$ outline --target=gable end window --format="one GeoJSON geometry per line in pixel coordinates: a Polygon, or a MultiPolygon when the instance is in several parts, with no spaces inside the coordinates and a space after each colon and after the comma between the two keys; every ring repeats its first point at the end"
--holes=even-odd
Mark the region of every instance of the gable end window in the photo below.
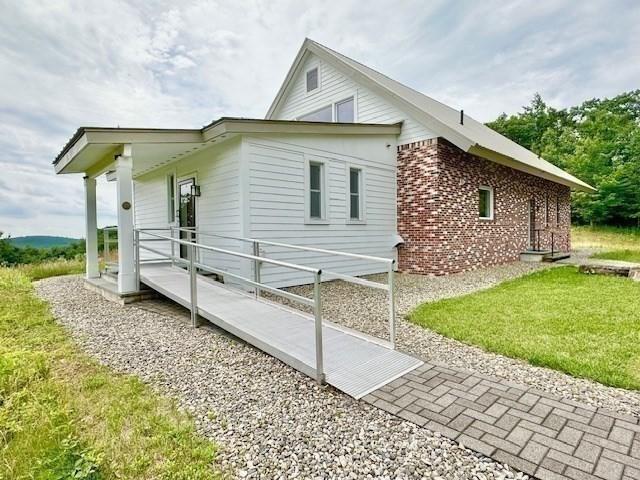
{"type": "Polygon", "coordinates": [[[354,97],[348,98],[335,104],[335,121],[341,123],[353,123],[355,115],[354,114],[354,97]]]}
{"type": "Polygon", "coordinates": [[[482,220],[493,220],[494,216],[494,199],[493,188],[486,186],[479,186],[479,218],[482,220]]]}
{"type": "Polygon", "coordinates": [[[319,75],[318,68],[316,67],[311,69],[306,72],[306,92],[308,93],[318,89],[319,85],[319,75]]]}
{"type": "Polygon", "coordinates": [[[299,121],[318,122],[332,122],[332,105],[327,106],[320,109],[309,113],[298,118],[299,121]]]}

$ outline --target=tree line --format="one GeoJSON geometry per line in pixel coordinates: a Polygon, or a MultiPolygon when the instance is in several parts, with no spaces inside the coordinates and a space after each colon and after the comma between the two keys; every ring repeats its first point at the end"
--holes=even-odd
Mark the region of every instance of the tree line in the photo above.
{"type": "Polygon", "coordinates": [[[640,226],[640,90],[634,90],[609,99],[593,99],[584,102],[580,105],[564,109],[556,109],[546,104],[540,95],[536,94],[529,105],[517,114],[509,116],[502,114],[488,126],[537,154],[541,157],[597,188],[595,193],[576,192],[572,193],[572,215],[574,223],[625,226],[640,226]]]}
{"type": "MultiPolygon", "coordinates": [[[[16,246],[10,242],[10,237],[0,232],[0,266],[11,266],[38,263],[45,261],[61,259],[70,260],[84,256],[86,249],[85,239],[83,239],[68,245],[43,248],[37,248],[29,246],[16,246]]],[[[104,248],[104,237],[102,229],[98,229],[98,248],[99,252],[103,252],[104,248]]],[[[117,239],[117,232],[110,232],[111,239],[117,239]]]]}

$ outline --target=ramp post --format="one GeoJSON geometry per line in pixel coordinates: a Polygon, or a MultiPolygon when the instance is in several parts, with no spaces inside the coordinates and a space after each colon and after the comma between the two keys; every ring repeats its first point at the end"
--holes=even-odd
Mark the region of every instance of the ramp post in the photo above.
{"type": "Polygon", "coordinates": [[[322,305],[320,285],[321,283],[321,272],[320,270],[315,274],[314,283],[314,306],[315,328],[316,372],[316,379],[319,384],[323,384],[325,381],[325,377],[323,369],[323,344],[322,321],[322,305]]]}
{"type": "Polygon", "coordinates": [[[389,330],[390,342],[393,349],[395,349],[396,326],[395,325],[396,316],[395,311],[395,303],[394,280],[394,268],[395,260],[389,264],[388,277],[388,291],[389,313],[389,330]]]}
{"type": "Polygon", "coordinates": [[[137,228],[134,232],[134,243],[135,249],[134,253],[135,257],[135,278],[137,291],[140,292],[140,280],[141,270],[140,247],[140,232],[137,228]]]}
{"type": "MultiPolygon", "coordinates": [[[[261,274],[260,276],[261,263],[259,259],[254,259],[254,282],[258,284],[261,282],[261,274]]],[[[254,240],[253,243],[253,257],[260,257],[260,251],[259,242],[254,240]]],[[[256,284],[255,289],[255,295],[256,299],[260,297],[260,289],[256,284]]]]}
{"type": "MultiPolygon", "coordinates": [[[[190,306],[192,327],[197,328],[198,326],[197,299],[197,278],[195,264],[195,246],[191,242],[188,246],[189,273],[190,279],[190,306]]],[[[189,232],[189,240],[192,242],[193,236],[192,232],[189,232]]]]}

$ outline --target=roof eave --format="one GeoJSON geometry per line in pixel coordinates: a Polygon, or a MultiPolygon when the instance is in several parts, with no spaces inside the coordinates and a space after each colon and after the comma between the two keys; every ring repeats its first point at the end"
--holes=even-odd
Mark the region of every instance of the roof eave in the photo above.
{"type": "Polygon", "coordinates": [[[564,185],[576,190],[587,192],[595,192],[597,189],[573,176],[567,173],[568,178],[556,175],[547,171],[532,166],[512,157],[507,156],[478,144],[474,144],[467,152],[485,158],[499,164],[560,184],[564,185]]]}

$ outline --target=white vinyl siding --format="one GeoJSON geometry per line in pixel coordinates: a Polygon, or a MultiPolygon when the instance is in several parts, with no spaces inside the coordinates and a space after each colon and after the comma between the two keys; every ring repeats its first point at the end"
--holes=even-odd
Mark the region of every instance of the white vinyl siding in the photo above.
{"type": "MultiPolygon", "coordinates": [[[[168,227],[167,210],[167,175],[175,174],[178,181],[192,177],[196,177],[196,182],[201,188],[201,196],[196,198],[196,222],[199,230],[213,232],[220,235],[241,236],[241,228],[242,218],[240,204],[240,141],[231,141],[218,147],[207,149],[167,167],[136,178],[134,182],[135,186],[135,222],[137,227],[168,227]]],[[[213,261],[221,269],[238,273],[242,263],[239,259],[227,255],[202,252],[202,258],[213,261]]],[[[239,242],[230,240],[209,238],[203,236],[198,241],[208,245],[240,251],[239,242]]],[[[157,242],[154,248],[161,246],[162,251],[170,252],[170,247],[163,242],[157,242]]]]}
{"type": "Polygon", "coordinates": [[[297,119],[310,113],[345,100],[354,96],[354,121],[360,123],[394,123],[403,121],[402,131],[398,140],[398,144],[403,144],[435,137],[435,134],[387,101],[382,97],[363,86],[356,84],[353,80],[319,59],[315,55],[309,54],[293,83],[287,95],[271,118],[276,119],[297,119]],[[313,92],[306,93],[306,72],[313,66],[318,66],[321,80],[321,87],[313,92]]]}
{"type": "MultiPolygon", "coordinates": [[[[396,207],[395,144],[393,138],[353,139],[347,144],[339,138],[313,139],[285,138],[275,140],[259,137],[246,139],[245,153],[249,164],[249,195],[250,237],[285,243],[393,258],[395,254],[392,243],[396,230],[396,207]],[[309,162],[318,162],[321,158],[325,172],[326,221],[318,224],[306,222],[307,214],[305,197],[308,192],[305,169],[309,162]],[[361,169],[366,166],[367,175],[362,176],[362,190],[367,196],[367,223],[355,224],[350,221],[348,208],[349,186],[349,168],[361,169]],[[391,141],[392,147],[385,147],[391,141]]],[[[385,271],[385,266],[342,257],[289,250],[264,245],[262,249],[269,257],[353,275],[360,275],[385,271]]],[[[262,279],[272,285],[281,286],[309,283],[313,280],[310,275],[293,272],[287,269],[263,265],[262,279]]],[[[328,274],[324,279],[332,278],[328,274]]]]}

